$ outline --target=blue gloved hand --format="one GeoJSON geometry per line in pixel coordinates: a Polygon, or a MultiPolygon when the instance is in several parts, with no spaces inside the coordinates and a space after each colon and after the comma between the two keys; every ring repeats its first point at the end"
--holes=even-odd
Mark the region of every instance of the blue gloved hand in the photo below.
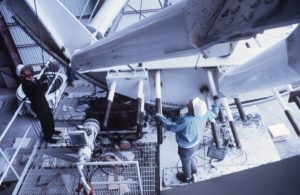
{"type": "Polygon", "coordinates": [[[160,113],[156,113],[155,118],[157,121],[161,122],[162,120],[162,118],[164,118],[163,114],[160,113]]]}

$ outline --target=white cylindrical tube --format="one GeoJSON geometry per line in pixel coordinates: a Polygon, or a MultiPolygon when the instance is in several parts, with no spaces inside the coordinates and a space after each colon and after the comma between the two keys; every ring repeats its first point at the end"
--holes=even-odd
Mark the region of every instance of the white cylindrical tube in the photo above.
{"type": "Polygon", "coordinates": [[[273,92],[280,105],[284,111],[284,112],[286,115],[290,123],[294,129],[297,135],[300,137],[300,129],[298,125],[295,120],[291,114],[289,109],[288,107],[281,96],[276,88],[273,88],[273,92]]]}
{"type": "Polygon", "coordinates": [[[287,84],[289,85],[286,85],[286,89],[289,93],[290,92],[294,90],[291,84],[287,84]]]}
{"type": "Polygon", "coordinates": [[[213,78],[213,76],[211,70],[207,70],[207,74],[210,87],[210,88],[212,95],[213,96],[217,96],[217,92],[215,82],[213,78]]]}
{"type": "Polygon", "coordinates": [[[159,70],[155,72],[155,84],[156,98],[157,98],[161,99],[161,78],[160,74],[161,75],[159,70]]]}
{"type": "Polygon", "coordinates": [[[144,112],[145,96],[144,93],[141,99],[141,112],[144,112]]]}
{"type": "Polygon", "coordinates": [[[88,118],[83,124],[84,127],[86,131],[86,138],[87,138],[86,142],[87,142],[85,146],[81,147],[78,152],[78,156],[86,161],[90,160],[91,157],[94,149],[95,147],[95,140],[97,135],[100,131],[100,126],[99,122],[95,119],[91,118],[88,118]]]}
{"type": "Polygon", "coordinates": [[[110,86],[108,97],[108,100],[112,102],[113,102],[115,92],[116,88],[116,81],[113,81],[110,86]]]}
{"type": "Polygon", "coordinates": [[[283,99],[276,88],[273,88],[273,92],[275,96],[283,110],[289,110],[289,109],[286,104],[283,100],[283,99]]]}
{"type": "Polygon", "coordinates": [[[231,112],[227,98],[222,98],[222,102],[224,107],[229,121],[233,121],[233,117],[231,112]]]}
{"type": "Polygon", "coordinates": [[[109,28],[113,22],[116,17],[128,1],[129,0],[107,0],[109,1],[104,1],[104,3],[97,13],[96,14],[91,22],[88,26],[88,28],[92,33],[97,32],[97,35],[95,35],[99,38],[103,38],[105,33],[109,28]]]}
{"type": "Polygon", "coordinates": [[[138,88],[137,97],[142,99],[143,97],[143,82],[141,79],[138,83],[138,88]]]}
{"type": "MultiPolygon", "coordinates": [[[[204,96],[207,107],[207,109],[211,110],[212,106],[211,103],[210,98],[209,98],[207,93],[205,93],[205,96],[204,96]]],[[[209,120],[212,122],[216,122],[216,120],[214,119],[209,120]]]]}

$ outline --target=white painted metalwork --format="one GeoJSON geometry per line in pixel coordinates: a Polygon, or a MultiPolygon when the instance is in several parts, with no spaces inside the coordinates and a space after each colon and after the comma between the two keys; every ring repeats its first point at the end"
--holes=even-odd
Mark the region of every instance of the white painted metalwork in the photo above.
{"type": "Polygon", "coordinates": [[[109,28],[114,20],[121,10],[125,5],[128,1],[129,0],[111,0],[109,1],[105,1],[101,8],[99,10],[95,15],[91,22],[90,23],[87,27],[91,32],[95,34],[95,35],[98,39],[103,38],[106,32],[109,28]]]}
{"type": "MultiPolygon", "coordinates": [[[[267,14],[275,14],[276,10],[279,5],[279,0],[274,0],[268,5],[262,3],[250,10],[251,3],[247,1],[243,1],[239,2],[218,0],[213,2],[209,1],[187,0],[182,0],[175,4],[164,9],[93,44],[76,53],[71,59],[71,64],[79,71],[95,70],[95,69],[127,64],[143,62],[197,54],[204,49],[210,48],[215,51],[214,48],[220,46],[224,49],[219,53],[215,53],[212,55],[217,57],[231,54],[231,49],[230,42],[256,35],[260,31],[271,27],[275,22],[276,26],[287,25],[278,21],[265,21],[270,24],[259,28],[252,26],[262,19],[267,14]],[[236,11],[235,9],[249,10],[251,19],[246,20],[244,15],[240,15],[240,11],[236,11]]],[[[292,19],[288,22],[292,23],[292,19]]]]}
{"type": "Polygon", "coordinates": [[[62,73],[64,69],[65,68],[61,67],[58,72],[55,73],[55,77],[52,81],[52,82],[47,91],[45,95],[47,100],[50,104],[52,108],[56,108],[63,93],[67,85],[67,77],[66,75],[62,73]],[[61,85],[58,89],[51,93],[50,92],[53,87],[55,83],[59,78],[61,81],[61,85]]]}
{"type": "Polygon", "coordinates": [[[87,23],[89,24],[91,21],[95,11],[96,11],[96,9],[100,2],[100,0],[97,0],[92,11],[90,15],[87,23]]]}
{"type": "Polygon", "coordinates": [[[213,77],[212,73],[210,69],[208,69],[207,72],[208,79],[211,92],[212,96],[216,96],[218,94],[217,91],[215,83],[215,79],[213,77]]]}
{"type": "Polygon", "coordinates": [[[206,58],[216,57],[225,56],[229,56],[233,51],[236,45],[236,43],[232,42],[228,42],[230,43],[222,43],[214,45],[208,48],[203,49],[202,52],[203,56],[206,58]]]}
{"type": "Polygon", "coordinates": [[[91,189],[89,185],[86,180],[85,176],[82,170],[84,167],[84,165],[78,165],[77,163],[77,169],[79,172],[81,181],[82,181],[84,186],[89,193],[91,189]]]}
{"type": "MultiPolygon", "coordinates": [[[[31,124],[27,129],[21,140],[19,145],[18,146],[16,150],[11,158],[10,162],[9,160],[8,166],[5,171],[4,171],[2,176],[0,180],[0,184],[2,184],[3,181],[5,177],[6,177],[9,170],[13,165],[13,163],[17,155],[18,154],[21,147],[24,141],[24,140],[28,134],[32,126],[31,124]]],[[[18,174],[16,175],[18,179],[20,178],[18,174]]]]}
{"type": "Polygon", "coordinates": [[[76,130],[69,133],[69,134],[78,132],[82,132],[84,136],[85,137],[80,139],[85,139],[85,143],[86,142],[83,147],[82,147],[78,150],[78,154],[79,158],[83,161],[89,161],[93,152],[93,151],[95,148],[95,140],[97,135],[100,131],[100,125],[98,121],[96,119],[88,118],[83,124],[84,129],[80,130],[76,130]]]}
{"type": "Polygon", "coordinates": [[[71,57],[75,50],[83,48],[89,45],[96,40],[88,30],[71,14],[69,10],[67,10],[59,0],[53,0],[49,1],[45,0],[37,0],[39,1],[31,0],[26,0],[27,2],[33,10],[37,11],[38,16],[42,23],[47,29],[51,34],[55,40],[57,44],[64,52],[67,57],[71,57]]]}
{"type": "Polygon", "coordinates": [[[145,110],[145,96],[143,93],[141,100],[141,112],[143,112],[144,114],[145,110]]]}
{"type": "Polygon", "coordinates": [[[3,166],[2,168],[6,169],[4,173],[7,174],[7,172],[9,169],[10,168],[13,172],[17,178],[18,180],[20,177],[14,168],[9,160],[6,156],[4,152],[3,152],[1,148],[0,149],[0,153],[2,157],[3,157],[6,162],[8,166],[9,167],[7,167],[2,164],[1,166],[3,166]]]}
{"type": "Polygon", "coordinates": [[[300,57],[298,53],[300,50],[300,27],[297,27],[292,34],[290,34],[288,38],[279,41],[275,44],[255,57],[244,64],[229,72],[221,76],[219,80],[219,89],[221,93],[225,96],[233,97],[243,93],[270,88],[276,87],[282,85],[293,84],[299,82],[300,78],[300,57]]]}
{"type": "Polygon", "coordinates": [[[138,90],[138,86],[139,80],[143,82],[142,88],[143,87],[142,91],[143,92],[138,95],[138,97],[142,97],[143,93],[145,96],[145,102],[148,102],[150,99],[150,91],[149,80],[148,71],[142,68],[136,68],[136,69],[128,71],[120,71],[116,70],[110,71],[107,74],[106,78],[107,86],[108,86],[112,85],[110,84],[115,81],[118,87],[117,92],[135,99],[137,98],[138,90]]]}
{"type": "Polygon", "coordinates": [[[159,70],[158,69],[155,73],[155,90],[156,98],[157,98],[161,99],[162,95],[161,94],[161,79],[160,75],[161,75],[159,70]]]}
{"type": "Polygon", "coordinates": [[[292,92],[294,90],[291,84],[287,84],[289,85],[286,85],[286,88],[288,92],[292,92]]]}
{"type": "Polygon", "coordinates": [[[143,98],[143,81],[141,80],[139,81],[138,82],[138,86],[137,97],[141,99],[143,98]]]}
{"type": "Polygon", "coordinates": [[[231,121],[233,121],[233,117],[231,112],[227,98],[221,98],[222,102],[226,112],[228,120],[231,121]]]}
{"type": "Polygon", "coordinates": [[[32,162],[34,156],[36,155],[38,147],[40,146],[40,140],[38,140],[35,142],[35,146],[34,144],[33,149],[30,156],[29,157],[29,158],[18,181],[16,185],[12,194],[13,195],[17,195],[18,192],[20,188],[27,173],[27,171],[29,168],[32,162]]]}
{"type": "MultiPolygon", "coordinates": [[[[0,180],[0,185],[1,185],[7,175],[9,170],[11,169],[16,176],[19,182],[24,179],[25,173],[26,173],[29,166],[28,163],[30,163],[30,161],[28,161],[21,175],[18,174],[15,169],[14,166],[13,162],[14,162],[16,158],[19,153],[21,147],[29,132],[32,128],[32,124],[30,124],[21,139],[20,143],[16,149],[9,162],[8,158],[2,150],[1,148],[0,151],[0,152],[4,159],[7,163],[7,166],[3,169],[5,169],[2,174],[0,180]]],[[[6,127],[2,133],[0,137],[0,144],[3,140],[3,139],[7,133],[8,133],[11,128],[12,124],[16,121],[18,115],[19,115],[22,110],[24,106],[24,102],[21,102],[21,103],[11,119],[6,127]]],[[[35,155],[36,149],[39,145],[40,142],[38,140],[34,146],[33,151],[30,156],[30,158],[35,155]]],[[[19,186],[20,186],[20,184],[16,185],[19,186]]]]}
{"type": "MultiPolygon", "coordinates": [[[[136,172],[138,180],[138,184],[140,189],[140,194],[143,195],[143,188],[141,178],[140,169],[138,161],[116,161],[104,162],[97,161],[93,162],[80,162],[76,163],[78,170],[81,176],[81,179],[84,184],[86,189],[90,192],[90,188],[87,182],[84,174],[83,171],[84,166],[97,166],[112,165],[110,166],[117,165],[135,165],[136,167],[136,172]]],[[[131,184],[137,184],[133,182],[121,182],[123,181],[117,182],[112,182],[108,181],[106,182],[91,182],[91,184],[97,185],[97,184],[101,185],[105,185],[113,183],[120,184],[124,183],[131,184]]]]}
{"type": "Polygon", "coordinates": [[[83,14],[84,14],[87,7],[90,1],[91,0],[87,0],[83,9],[80,15],[79,20],[80,21],[81,21],[83,14]]]}
{"type": "Polygon", "coordinates": [[[3,131],[0,137],[0,142],[1,142],[5,135],[6,135],[12,124],[15,120],[18,115],[23,108],[24,102],[21,102],[21,103],[16,111],[10,121],[6,127],[3,131]]]}
{"type": "Polygon", "coordinates": [[[284,101],[283,99],[276,88],[273,88],[272,90],[274,94],[280,105],[284,111],[286,110],[290,110],[289,109],[287,105],[284,101]]]}
{"type": "MultiPolygon", "coordinates": [[[[212,107],[210,98],[209,98],[208,94],[206,94],[204,95],[206,106],[207,104],[207,109],[211,110],[212,107]]],[[[215,123],[216,121],[214,118],[210,120],[211,122],[215,123]]]]}
{"type": "Polygon", "coordinates": [[[112,102],[113,102],[115,92],[116,88],[116,81],[113,81],[110,86],[108,97],[107,99],[112,102]]]}

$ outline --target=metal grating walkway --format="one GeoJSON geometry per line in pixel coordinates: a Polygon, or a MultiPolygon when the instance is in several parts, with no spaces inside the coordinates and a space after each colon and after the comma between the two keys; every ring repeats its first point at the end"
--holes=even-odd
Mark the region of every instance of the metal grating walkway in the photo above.
{"type": "MultiPolygon", "coordinates": [[[[47,154],[68,154],[69,156],[76,155],[77,151],[64,148],[47,148],[39,150],[26,176],[18,194],[61,194],[65,195],[72,194],[77,194],[76,189],[78,186],[80,178],[75,164],[63,160],[48,156],[47,154]]],[[[134,160],[139,162],[143,191],[144,195],[152,195],[157,194],[157,182],[159,174],[158,166],[157,143],[135,143],[130,150],[117,150],[113,145],[101,146],[102,154],[108,153],[113,154],[122,160],[134,160]]],[[[91,181],[104,182],[113,181],[116,176],[120,180],[126,182],[117,186],[113,184],[98,185],[94,186],[95,194],[139,194],[139,187],[134,183],[136,170],[134,166],[129,165],[118,167],[117,174],[115,175],[109,173],[116,173],[113,166],[108,166],[100,168],[95,166],[88,169],[85,168],[85,174],[91,178],[91,181]]]]}

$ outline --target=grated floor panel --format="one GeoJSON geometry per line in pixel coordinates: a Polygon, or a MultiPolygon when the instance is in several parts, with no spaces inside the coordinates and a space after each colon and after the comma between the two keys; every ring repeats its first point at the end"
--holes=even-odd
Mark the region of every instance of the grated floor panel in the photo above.
{"type": "MultiPolygon", "coordinates": [[[[56,195],[62,194],[66,195],[71,194],[77,194],[75,190],[79,184],[79,174],[74,163],[48,156],[55,153],[61,156],[61,154],[76,155],[77,151],[64,148],[47,148],[45,149],[40,149],[37,154],[26,176],[18,194],[58,194],[56,195]]],[[[114,166],[107,166],[103,167],[95,166],[85,167],[84,172],[90,180],[92,182],[107,182],[107,184],[95,185],[94,184],[95,194],[133,194],[131,195],[140,194],[139,189],[136,167],[134,165],[118,166],[117,168],[114,166]],[[109,184],[110,181],[114,182],[117,176],[118,181],[124,182],[124,184],[109,184]]],[[[128,160],[139,161],[140,171],[143,189],[143,193],[146,195],[152,195],[157,194],[157,182],[158,170],[157,147],[156,143],[135,143],[130,150],[117,150],[113,145],[101,146],[102,154],[113,154],[122,160],[128,160]]]]}

